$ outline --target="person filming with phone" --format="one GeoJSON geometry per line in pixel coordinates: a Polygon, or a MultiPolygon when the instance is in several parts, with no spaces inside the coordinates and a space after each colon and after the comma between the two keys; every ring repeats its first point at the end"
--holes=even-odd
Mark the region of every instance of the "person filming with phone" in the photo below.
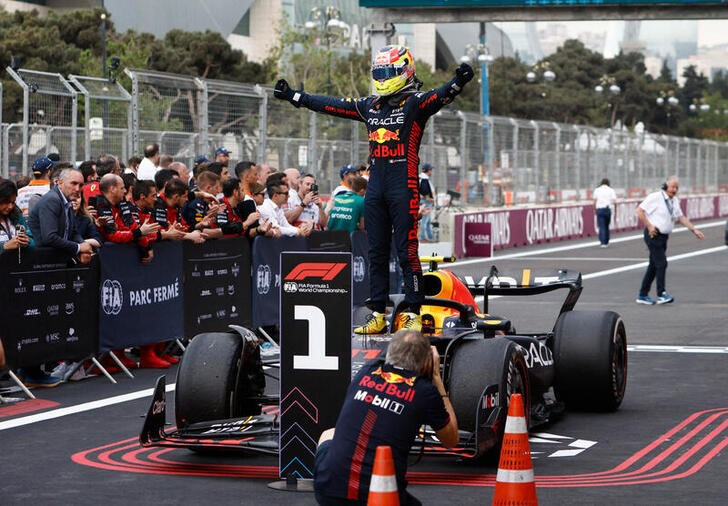
{"type": "Polygon", "coordinates": [[[323,203],[320,197],[318,188],[315,177],[311,174],[305,174],[299,181],[298,195],[300,200],[296,205],[291,208],[287,214],[287,219],[292,225],[297,226],[306,223],[311,223],[314,230],[322,230],[326,224],[326,216],[323,210],[323,203]]]}
{"type": "Polygon", "coordinates": [[[20,249],[32,247],[34,244],[31,232],[28,228],[23,215],[20,209],[16,204],[17,193],[18,193],[15,183],[9,180],[2,180],[0,183],[0,252],[4,251],[17,250],[21,256],[20,249]]]}
{"type": "Polygon", "coordinates": [[[316,455],[314,471],[314,486],[317,502],[322,505],[366,504],[376,448],[381,445],[391,445],[401,505],[420,505],[420,501],[406,491],[407,455],[422,424],[429,425],[445,447],[452,448],[458,443],[459,437],[457,420],[440,375],[440,357],[435,347],[419,331],[404,329],[393,334],[385,359],[365,364],[350,384],[335,427],[322,433],[316,455]]]}

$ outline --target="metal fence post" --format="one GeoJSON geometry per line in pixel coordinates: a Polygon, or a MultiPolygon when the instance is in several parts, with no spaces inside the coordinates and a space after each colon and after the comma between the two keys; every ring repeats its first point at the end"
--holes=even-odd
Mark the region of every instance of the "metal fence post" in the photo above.
{"type": "MultiPolygon", "coordinates": [[[[575,185],[578,193],[580,198],[581,194],[580,192],[581,188],[580,182],[581,164],[581,148],[580,144],[581,138],[581,128],[577,125],[572,125],[572,127],[575,131],[575,139],[573,148],[574,150],[574,159],[575,157],[574,166],[576,168],[575,175],[575,185]]],[[[587,142],[589,138],[587,134],[587,142]]]]}
{"type": "Polygon", "coordinates": [[[556,131],[555,140],[555,151],[554,155],[555,159],[555,181],[556,189],[559,201],[563,200],[562,193],[561,177],[562,167],[561,136],[561,128],[559,124],[553,121],[553,125],[556,131]]]}
{"type": "Polygon", "coordinates": [[[351,134],[350,155],[350,159],[352,164],[358,164],[358,153],[359,131],[359,127],[358,122],[352,121],[350,122],[351,134]]]}
{"type": "MultiPolygon", "coordinates": [[[[519,126],[517,121],[513,118],[508,118],[509,121],[512,127],[512,140],[513,152],[511,166],[512,167],[511,172],[517,176],[520,172],[519,167],[519,151],[518,147],[519,137],[519,126]]],[[[512,174],[513,186],[513,202],[516,203],[517,198],[516,198],[518,190],[516,183],[520,177],[514,178],[512,174]]]]}
{"type": "MultiPolygon", "coordinates": [[[[261,98],[261,101],[259,105],[259,129],[258,127],[259,137],[258,152],[260,160],[264,160],[267,149],[267,133],[268,117],[267,113],[268,105],[268,95],[264,89],[260,86],[256,84],[255,90],[261,98]]],[[[287,161],[281,169],[285,169],[288,166],[287,161]]]]}
{"type": "Polygon", "coordinates": [[[203,153],[206,155],[210,152],[209,137],[208,95],[208,91],[207,82],[199,78],[195,78],[194,81],[197,86],[199,91],[198,96],[198,113],[199,121],[198,130],[199,136],[197,137],[198,141],[195,147],[195,153],[203,153]]]}
{"type": "Polygon", "coordinates": [[[72,94],[72,108],[71,115],[72,113],[71,130],[71,161],[73,162],[77,161],[77,130],[78,98],[78,94],[68,82],[64,80],[64,84],[68,87],[72,94]]]}
{"type": "Polygon", "coordinates": [[[139,94],[139,86],[137,74],[129,69],[127,68],[123,70],[131,79],[132,83],[131,118],[130,141],[133,153],[139,153],[140,133],[139,102],[138,104],[139,94]]]}
{"type": "Polygon", "coordinates": [[[317,144],[317,122],[316,113],[310,110],[309,115],[309,144],[308,148],[309,156],[308,164],[310,173],[315,175],[317,180],[321,179],[318,169],[317,144]]]}
{"type": "Polygon", "coordinates": [[[534,153],[534,176],[536,179],[536,191],[538,202],[544,202],[548,200],[548,191],[544,188],[542,174],[541,174],[540,151],[540,128],[537,122],[533,120],[529,121],[529,123],[534,129],[534,136],[532,148],[534,153]]]}
{"type": "MultiPolygon", "coordinates": [[[[462,202],[466,204],[468,203],[468,195],[469,191],[468,184],[468,179],[467,175],[469,171],[467,169],[470,162],[467,147],[467,121],[465,115],[462,111],[457,111],[457,114],[460,119],[460,144],[461,164],[459,178],[461,182],[461,194],[462,202]]],[[[434,129],[434,118],[433,119],[433,131],[434,129]]]]}

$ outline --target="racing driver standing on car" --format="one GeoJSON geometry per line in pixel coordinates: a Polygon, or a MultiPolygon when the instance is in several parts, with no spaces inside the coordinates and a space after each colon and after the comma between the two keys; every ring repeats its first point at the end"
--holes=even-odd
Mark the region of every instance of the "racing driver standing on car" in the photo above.
{"type": "Polygon", "coordinates": [[[275,84],[274,97],[290,101],[296,107],[303,106],[313,111],[364,122],[368,131],[371,160],[370,177],[365,198],[366,229],[368,234],[370,270],[370,296],[366,306],[373,311],[364,325],[353,330],[358,334],[379,334],[388,331],[385,315],[388,298],[389,254],[393,240],[395,245],[399,262],[404,274],[405,306],[399,317],[398,328],[421,330],[419,311],[424,298],[422,271],[418,251],[418,226],[419,196],[418,183],[419,149],[426,122],[429,118],[458,95],[465,84],[473,78],[473,69],[464,63],[457,68],[455,77],[440,88],[425,92],[418,91],[421,82],[416,78],[414,60],[409,48],[392,44],[376,52],[371,69],[375,95],[357,99],[313,95],[291,88],[286,80],[281,79],[275,84]]]}

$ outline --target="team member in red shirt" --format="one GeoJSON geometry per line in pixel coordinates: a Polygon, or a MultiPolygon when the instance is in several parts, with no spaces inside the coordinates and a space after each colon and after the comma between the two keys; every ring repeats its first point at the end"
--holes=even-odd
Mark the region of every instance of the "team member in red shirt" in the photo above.
{"type": "Polygon", "coordinates": [[[252,226],[260,219],[260,213],[256,211],[249,214],[244,221],[236,212],[237,205],[244,199],[244,192],[240,180],[234,177],[231,177],[223,183],[222,188],[223,197],[221,202],[222,208],[218,213],[216,217],[216,221],[224,236],[237,236],[246,235],[250,237],[254,237],[259,234],[264,235],[268,228],[259,229],[262,226],[252,226]]]}
{"type": "Polygon", "coordinates": [[[121,207],[125,191],[124,184],[122,178],[114,174],[107,174],[100,180],[100,188],[101,194],[97,198],[97,210],[100,218],[105,218],[105,223],[101,229],[101,233],[105,241],[110,241],[116,243],[129,243],[134,242],[140,247],[142,263],[149,263],[153,257],[153,253],[148,236],[156,234],[160,228],[159,224],[152,222],[148,219],[140,225],[135,219],[129,206],[121,207]]]}
{"type": "Polygon", "coordinates": [[[206,237],[204,233],[199,230],[190,231],[190,227],[181,216],[180,209],[188,199],[189,186],[178,178],[172,178],[165,184],[164,191],[158,195],[154,203],[152,215],[152,220],[160,225],[164,237],[164,232],[174,228],[183,234],[180,238],[192,241],[196,243],[203,243],[206,237]]]}
{"type": "MultiPolygon", "coordinates": [[[[134,242],[139,246],[142,263],[148,264],[153,258],[153,252],[151,242],[158,232],[160,227],[158,223],[153,223],[148,216],[140,225],[134,215],[131,205],[124,200],[125,188],[122,178],[115,174],[107,174],[100,179],[99,186],[101,194],[96,197],[97,210],[99,217],[104,223],[101,229],[101,233],[105,240],[117,243],[130,243],[134,242]]],[[[170,363],[157,357],[155,353],[155,345],[141,346],[141,366],[154,368],[169,367],[170,363]]],[[[127,357],[123,349],[113,350],[126,367],[136,368],[138,364],[127,357]]],[[[102,362],[109,372],[119,371],[114,363],[108,358],[102,362]]]]}

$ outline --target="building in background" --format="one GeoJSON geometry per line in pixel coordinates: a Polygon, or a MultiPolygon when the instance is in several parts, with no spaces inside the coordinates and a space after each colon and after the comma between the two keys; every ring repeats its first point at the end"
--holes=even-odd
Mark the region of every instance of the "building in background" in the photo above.
{"type": "MultiPolygon", "coordinates": [[[[173,28],[191,31],[213,30],[222,34],[234,48],[242,50],[251,61],[262,62],[276,43],[281,19],[285,16],[293,24],[303,27],[310,19],[313,8],[336,7],[341,13],[341,20],[349,26],[349,36],[341,48],[368,48],[367,27],[371,25],[372,10],[359,7],[357,0],[27,0],[0,0],[0,5],[9,11],[37,9],[44,14],[52,10],[103,7],[109,11],[116,30],[123,32],[129,29],[151,33],[160,38],[173,28]]],[[[610,58],[621,50],[644,52],[648,71],[656,77],[665,61],[676,78],[680,78],[683,69],[688,65],[694,65],[708,77],[727,67],[724,48],[728,43],[728,20],[678,20],[674,21],[591,21],[550,23],[542,22],[528,23],[518,22],[486,24],[487,45],[493,57],[517,55],[529,65],[550,54],[567,39],[575,38],[583,42],[585,46],[610,58]]],[[[478,23],[445,24],[441,23],[405,24],[396,24],[397,34],[394,42],[409,45],[419,60],[439,69],[445,69],[457,63],[465,51],[465,45],[478,43],[478,23]]]]}

